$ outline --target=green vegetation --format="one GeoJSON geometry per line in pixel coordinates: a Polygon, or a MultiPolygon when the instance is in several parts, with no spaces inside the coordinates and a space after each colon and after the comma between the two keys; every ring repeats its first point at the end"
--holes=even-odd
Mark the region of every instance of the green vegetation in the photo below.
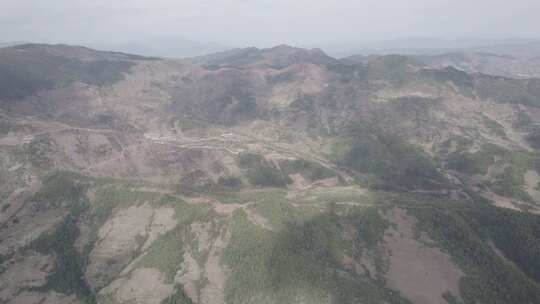
{"type": "Polygon", "coordinates": [[[240,91],[233,90],[233,95],[236,99],[236,101],[232,107],[231,112],[237,115],[240,114],[240,115],[253,114],[256,112],[257,106],[256,100],[254,94],[240,91]]]}
{"type": "Polygon", "coordinates": [[[287,226],[289,222],[293,219],[296,221],[302,221],[319,214],[320,210],[315,210],[311,212],[305,209],[301,212],[297,209],[291,206],[287,200],[283,199],[278,201],[272,200],[261,201],[257,203],[252,207],[254,212],[260,215],[267,220],[271,227],[281,230],[287,226]]]}
{"type": "Polygon", "coordinates": [[[370,204],[373,203],[369,196],[364,189],[354,186],[349,186],[345,187],[317,188],[299,193],[297,197],[295,197],[294,202],[297,204],[305,204],[320,203],[318,202],[329,204],[329,203],[350,202],[370,204]]]}
{"type": "Polygon", "coordinates": [[[0,254],[0,274],[2,274],[5,270],[7,267],[8,266],[3,264],[8,261],[12,258],[14,254],[0,254]]]}
{"type": "Polygon", "coordinates": [[[36,138],[29,143],[23,146],[23,152],[26,160],[30,162],[34,166],[39,169],[50,169],[53,165],[53,161],[50,157],[55,148],[54,143],[47,135],[43,135],[36,138]]]}
{"type": "Polygon", "coordinates": [[[445,301],[449,304],[462,304],[462,302],[460,301],[453,295],[449,292],[447,292],[442,295],[442,296],[445,301]]]}
{"type": "Polygon", "coordinates": [[[257,112],[257,105],[255,95],[252,91],[249,90],[249,83],[238,79],[239,82],[231,84],[227,91],[220,95],[212,99],[207,100],[203,106],[205,110],[202,114],[204,118],[202,120],[231,126],[244,119],[253,117],[257,112]]]}
{"type": "Polygon", "coordinates": [[[527,135],[526,139],[530,146],[535,149],[540,150],[540,128],[537,127],[527,135]]]}
{"type": "Polygon", "coordinates": [[[72,214],[66,217],[62,224],[50,233],[42,235],[30,245],[31,248],[43,254],[55,254],[55,267],[52,273],[48,275],[46,284],[36,289],[40,291],[45,291],[52,290],[69,295],[74,293],[85,303],[95,303],[95,297],[90,287],[84,279],[84,270],[86,263],[86,258],[80,256],[73,246],[79,234],[79,230],[77,226],[77,218],[72,214]]]}
{"type": "Polygon", "coordinates": [[[368,63],[368,71],[369,79],[378,80],[384,80],[389,82],[390,84],[400,86],[404,85],[414,79],[414,73],[410,66],[416,66],[417,62],[410,57],[397,55],[390,55],[388,56],[382,56],[373,60],[368,63]]]}
{"type": "Polygon", "coordinates": [[[450,82],[458,89],[459,93],[463,94],[467,96],[471,96],[474,86],[474,78],[470,75],[465,72],[459,70],[452,67],[447,67],[443,69],[424,69],[420,70],[419,75],[420,78],[426,80],[430,80],[441,83],[445,83],[450,82]]]}
{"type": "Polygon", "coordinates": [[[524,176],[527,168],[508,167],[504,172],[493,181],[491,187],[494,192],[502,196],[515,198],[524,201],[528,202],[533,200],[525,189],[526,182],[524,176]]]}
{"type": "Polygon", "coordinates": [[[176,287],[175,285],[175,290],[174,294],[165,299],[160,302],[160,304],[193,304],[193,303],[190,298],[186,295],[185,294],[182,287],[177,285],[176,287]]]}
{"type": "Polygon", "coordinates": [[[406,200],[402,195],[398,203],[419,219],[417,226],[419,230],[427,232],[442,248],[450,253],[455,261],[466,274],[460,283],[461,292],[464,303],[538,303],[540,299],[540,289],[538,284],[539,272],[540,245],[538,238],[540,231],[540,217],[533,215],[497,208],[482,202],[454,203],[439,201],[426,197],[417,197],[406,200]],[[497,255],[489,244],[491,240],[515,266],[497,255]]]}
{"type": "Polygon", "coordinates": [[[315,162],[299,159],[301,160],[288,160],[280,162],[280,166],[286,175],[295,174],[301,174],[305,178],[310,181],[316,181],[328,178],[335,177],[336,175],[334,171],[315,162]]]}
{"type": "Polygon", "coordinates": [[[169,122],[169,127],[174,130],[178,128],[183,131],[187,131],[199,128],[204,128],[205,124],[202,122],[196,119],[194,119],[186,115],[184,115],[176,117],[172,117],[169,122]]]}
{"type": "Polygon", "coordinates": [[[15,126],[12,122],[8,121],[5,117],[0,117],[0,136],[2,136],[8,134],[15,126]]]}
{"type": "Polygon", "coordinates": [[[458,151],[458,152],[463,151],[469,148],[473,145],[473,141],[467,138],[459,136],[455,136],[451,138],[442,143],[439,149],[439,154],[442,155],[448,156],[450,153],[458,151]]]}
{"type": "Polygon", "coordinates": [[[506,137],[506,133],[505,129],[502,125],[495,121],[484,115],[482,115],[482,122],[485,128],[487,128],[490,133],[490,134],[495,135],[499,137],[505,138],[506,137]]]}
{"type": "Polygon", "coordinates": [[[44,181],[42,189],[34,196],[33,200],[39,202],[39,206],[47,208],[67,208],[71,211],[64,219],[62,223],[51,232],[45,233],[31,243],[28,247],[43,254],[55,254],[55,267],[52,273],[48,275],[45,285],[36,289],[43,291],[52,290],[69,295],[74,293],[85,303],[95,303],[95,296],[84,279],[84,272],[87,256],[81,256],[73,246],[79,235],[78,221],[88,210],[88,200],[84,194],[85,188],[76,179],[76,175],[70,173],[60,172],[50,176],[44,181]]]}
{"type": "Polygon", "coordinates": [[[540,234],[540,217],[526,212],[516,212],[504,209],[500,209],[492,215],[479,215],[477,222],[479,226],[478,229],[488,229],[487,233],[494,242],[497,247],[503,252],[505,256],[512,261],[526,274],[538,283],[540,283],[540,244],[539,240],[540,234]]]}
{"type": "Polygon", "coordinates": [[[172,200],[162,201],[160,204],[169,206],[175,208],[177,223],[174,229],[171,230],[158,238],[152,243],[144,257],[138,262],[136,267],[156,267],[165,275],[166,283],[173,283],[175,275],[182,265],[184,252],[184,246],[192,240],[192,236],[190,230],[190,224],[197,222],[206,222],[214,215],[211,208],[207,205],[193,206],[186,203],[172,200]]]}
{"type": "Polygon", "coordinates": [[[405,96],[391,99],[389,104],[392,112],[395,112],[395,115],[405,120],[411,119],[417,124],[421,123],[422,120],[429,119],[430,113],[430,108],[435,105],[440,104],[441,100],[436,98],[430,98],[415,96],[405,96]]]}
{"type": "Polygon", "coordinates": [[[5,205],[3,201],[0,201],[0,205],[2,206],[0,209],[0,213],[3,213],[4,212],[11,207],[11,204],[9,203],[5,203],[5,205]]]}
{"type": "Polygon", "coordinates": [[[276,232],[271,232],[252,225],[243,212],[235,212],[231,228],[232,237],[223,257],[224,263],[229,266],[232,272],[227,281],[226,288],[226,302],[231,303],[290,303],[300,298],[313,303],[324,303],[329,296],[338,303],[408,303],[395,292],[385,289],[382,284],[365,276],[361,276],[343,269],[341,261],[344,254],[354,255],[350,248],[360,248],[353,243],[375,245],[381,240],[388,225],[374,209],[359,210],[347,216],[339,216],[332,212],[323,214],[303,221],[292,216],[285,228],[276,232]],[[344,224],[351,225],[356,233],[354,241],[344,239],[344,224]]]}
{"type": "Polygon", "coordinates": [[[486,99],[491,99],[498,102],[513,103],[523,104],[536,107],[540,106],[540,93],[539,84],[540,80],[536,79],[524,80],[483,75],[476,80],[476,90],[481,98],[486,99]]]}
{"type": "Polygon", "coordinates": [[[129,185],[114,184],[114,182],[96,188],[96,198],[94,203],[91,217],[91,221],[98,226],[102,225],[106,220],[108,216],[110,216],[115,208],[125,208],[134,205],[140,205],[148,202],[153,204],[158,203],[163,200],[167,200],[168,196],[157,193],[147,192],[130,189],[129,185]]]}
{"type": "Polygon", "coordinates": [[[94,85],[101,85],[113,83],[123,79],[123,74],[127,72],[133,64],[129,61],[111,60],[80,60],[64,56],[56,55],[46,50],[44,46],[30,45],[19,46],[0,50],[0,100],[19,99],[45,89],[50,89],[67,85],[75,81],[79,81],[94,85]]]}
{"type": "Polygon", "coordinates": [[[325,65],[328,70],[337,74],[339,81],[345,83],[349,83],[353,81],[357,84],[361,85],[365,83],[367,86],[368,74],[369,76],[368,67],[360,64],[350,65],[352,64],[334,63],[325,65]]]}
{"type": "Polygon", "coordinates": [[[486,144],[479,150],[473,153],[465,152],[455,152],[448,157],[448,168],[456,170],[469,175],[477,174],[486,175],[490,167],[494,165],[505,169],[503,173],[493,177],[489,184],[494,192],[500,195],[514,198],[525,201],[530,201],[532,200],[525,188],[526,183],[524,176],[528,170],[534,170],[539,158],[531,153],[511,151],[492,144],[486,144]]]}
{"type": "Polygon", "coordinates": [[[114,212],[117,209],[123,209],[133,205],[136,206],[146,203],[154,205],[172,204],[172,203],[181,205],[185,203],[176,198],[171,197],[167,195],[156,193],[140,191],[131,189],[131,185],[120,181],[105,179],[107,180],[99,179],[95,181],[95,201],[93,201],[91,212],[89,216],[90,228],[89,240],[84,249],[85,254],[89,254],[98,238],[98,232],[100,228],[114,212]]]}
{"type": "Polygon", "coordinates": [[[218,187],[224,188],[226,189],[237,190],[241,187],[242,182],[240,178],[235,176],[228,176],[222,177],[224,176],[220,177],[219,176],[217,183],[218,187]]]}
{"type": "Polygon", "coordinates": [[[314,97],[307,95],[303,94],[299,94],[295,100],[290,104],[291,109],[307,112],[312,112],[314,108],[315,101],[314,97]]]}
{"type": "Polygon", "coordinates": [[[178,226],[178,227],[168,232],[154,241],[148,251],[148,252],[138,264],[138,267],[157,267],[165,276],[166,283],[172,283],[175,275],[183,261],[183,256],[184,252],[183,247],[187,232],[183,226],[178,226]]]}
{"type": "Polygon", "coordinates": [[[218,190],[216,185],[213,180],[206,175],[206,173],[201,170],[196,170],[187,174],[181,178],[178,182],[176,192],[185,195],[193,195],[197,193],[204,193],[211,190],[218,190]]]}
{"type": "Polygon", "coordinates": [[[265,187],[283,187],[292,182],[288,176],[270,162],[266,161],[262,156],[255,154],[250,154],[247,153],[240,155],[239,160],[240,167],[246,170],[246,175],[250,183],[256,186],[265,187]]]}
{"type": "Polygon", "coordinates": [[[286,191],[282,189],[276,188],[265,188],[261,189],[246,190],[235,192],[212,192],[208,194],[218,200],[224,204],[246,204],[252,202],[268,202],[272,203],[275,202],[284,201],[286,196],[286,191]]]}
{"type": "Polygon", "coordinates": [[[356,228],[357,234],[357,240],[364,244],[368,248],[372,248],[376,245],[383,240],[384,235],[385,231],[389,228],[390,224],[387,220],[383,219],[380,214],[378,209],[374,208],[367,208],[367,209],[348,215],[348,221],[352,226],[356,228]]]}
{"type": "Polygon", "coordinates": [[[44,179],[43,184],[39,191],[34,196],[32,200],[38,203],[40,207],[45,209],[54,208],[68,208],[74,216],[78,216],[88,208],[87,200],[85,197],[86,186],[82,182],[83,177],[75,173],[59,171],[50,174],[44,179]]]}
{"type": "Polygon", "coordinates": [[[216,182],[212,178],[208,177],[206,173],[200,170],[196,170],[182,177],[179,181],[176,188],[176,192],[185,195],[191,196],[202,193],[217,192],[239,191],[242,185],[242,181],[240,177],[234,176],[220,176],[216,182]]]}
{"type": "Polygon", "coordinates": [[[519,130],[525,131],[529,131],[530,129],[534,124],[533,120],[532,119],[526,112],[522,111],[521,111],[517,113],[517,117],[513,124],[513,127],[519,130]]]}
{"type": "MultiPolygon", "coordinates": [[[[394,292],[386,289],[383,282],[348,270],[342,264],[343,255],[357,258],[377,248],[391,224],[380,215],[380,208],[363,208],[334,205],[332,201],[355,201],[364,197],[349,187],[342,187],[334,193],[313,193],[317,201],[329,204],[327,210],[308,213],[287,203],[286,191],[282,189],[263,189],[229,193],[223,201],[239,203],[256,202],[252,208],[268,220],[275,229],[271,231],[252,224],[243,210],[236,211],[228,222],[231,238],[222,258],[231,271],[225,286],[226,302],[231,303],[289,303],[301,298],[312,303],[323,302],[330,297],[339,303],[409,303],[394,292]],[[343,197],[335,198],[340,192],[343,197]]],[[[540,216],[495,208],[483,201],[462,203],[437,200],[431,197],[381,193],[379,200],[386,202],[380,206],[396,205],[407,210],[418,219],[417,229],[427,232],[437,245],[450,254],[465,274],[460,283],[462,303],[536,303],[540,301],[540,216]],[[500,258],[490,245],[491,241],[506,257],[500,258]]],[[[167,283],[172,283],[176,273],[182,265],[185,246],[191,243],[192,253],[199,263],[204,263],[204,253],[198,251],[197,240],[189,226],[196,222],[212,223],[212,237],[224,227],[214,221],[216,215],[209,204],[191,205],[169,196],[130,190],[124,185],[112,182],[104,184],[68,172],[58,172],[47,177],[34,199],[48,208],[69,208],[70,213],[58,227],[34,241],[29,247],[44,254],[54,254],[57,258],[56,267],[40,290],[53,290],[68,294],[74,294],[87,303],[95,303],[94,296],[83,276],[87,258],[85,254],[79,255],[73,245],[79,234],[78,223],[83,217],[102,223],[114,209],[147,202],[156,206],[169,206],[175,208],[178,225],[155,241],[135,267],[156,267],[165,275],[167,283]],[[97,188],[91,216],[87,198],[84,194],[89,184],[97,188]]],[[[177,286],[174,293],[161,303],[191,303],[182,290],[181,286],[177,286]]],[[[385,260],[375,260],[376,267],[384,273],[385,260]]],[[[447,293],[445,297],[449,303],[459,303],[447,293]]],[[[519,158],[512,160],[519,167],[519,158]]]]}
{"type": "Polygon", "coordinates": [[[458,151],[455,152],[448,157],[448,168],[472,175],[477,174],[483,175],[487,174],[488,168],[496,162],[497,156],[505,155],[507,152],[504,148],[491,144],[486,144],[481,147],[481,149],[473,153],[458,151]]]}
{"type": "Polygon", "coordinates": [[[340,166],[352,169],[361,173],[369,174],[375,177],[374,187],[394,189],[413,189],[417,188],[428,189],[435,189],[448,186],[448,182],[438,170],[434,161],[420,149],[404,142],[396,137],[385,134],[379,131],[359,126],[352,129],[347,137],[341,139],[334,147],[333,157],[340,166]]]}

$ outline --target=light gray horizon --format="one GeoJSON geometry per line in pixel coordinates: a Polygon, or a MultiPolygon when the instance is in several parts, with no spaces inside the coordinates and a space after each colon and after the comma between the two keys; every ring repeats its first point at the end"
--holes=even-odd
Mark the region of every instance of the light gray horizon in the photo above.
{"type": "Polygon", "coordinates": [[[360,0],[225,0],[221,1],[211,0],[53,0],[1,0],[0,5],[0,41],[22,41],[79,44],[113,44],[142,43],[168,39],[187,39],[192,41],[209,42],[228,47],[243,47],[248,46],[267,47],[280,44],[317,47],[332,44],[361,43],[418,37],[442,38],[446,39],[469,38],[501,39],[508,38],[539,38],[540,19],[536,16],[540,9],[540,0],[518,0],[510,2],[506,0],[360,0]]]}

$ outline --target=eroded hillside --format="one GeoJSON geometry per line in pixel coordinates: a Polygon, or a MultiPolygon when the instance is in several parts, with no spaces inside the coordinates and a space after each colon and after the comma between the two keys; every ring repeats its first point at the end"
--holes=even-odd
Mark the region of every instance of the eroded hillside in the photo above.
{"type": "Polygon", "coordinates": [[[540,80],[507,78],[467,73],[451,68],[435,69],[405,56],[384,56],[361,62],[335,60],[318,51],[280,46],[269,50],[245,49],[182,62],[139,57],[66,46],[25,45],[0,50],[0,109],[0,302],[15,303],[407,303],[540,303],[540,217],[540,80]]]}

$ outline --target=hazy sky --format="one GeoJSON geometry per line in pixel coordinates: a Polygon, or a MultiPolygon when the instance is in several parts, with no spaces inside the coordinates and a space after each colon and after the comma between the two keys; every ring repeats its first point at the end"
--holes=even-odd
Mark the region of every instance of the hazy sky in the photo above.
{"type": "Polygon", "coordinates": [[[314,45],[328,43],[382,40],[411,37],[443,37],[447,38],[466,37],[502,38],[516,37],[538,38],[540,34],[540,0],[307,0],[82,0],[0,0],[0,41],[41,41],[45,42],[90,43],[141,41],[157,37],[184,37],[192,40],[218,43],[229,46],[268,46],[283,43],[298,45],[314,45]]]}

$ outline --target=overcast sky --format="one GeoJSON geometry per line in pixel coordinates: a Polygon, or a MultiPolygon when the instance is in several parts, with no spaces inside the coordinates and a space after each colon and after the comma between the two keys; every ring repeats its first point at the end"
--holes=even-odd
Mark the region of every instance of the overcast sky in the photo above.
{"type": "Polygon", "coordinates": [[[81,43],[141,42],[157,37],[184,37],[192,40],[217,43],[228,46],[268,46],[284,43],[296,45],[313,45],[333,43],[370,41],[412,37],[457,38],[462,37],[501,38],[538,38],[540,34],[540,0],[306,0],[82,0],[0,0],[0,41],[27,41],[81,43]]]}

